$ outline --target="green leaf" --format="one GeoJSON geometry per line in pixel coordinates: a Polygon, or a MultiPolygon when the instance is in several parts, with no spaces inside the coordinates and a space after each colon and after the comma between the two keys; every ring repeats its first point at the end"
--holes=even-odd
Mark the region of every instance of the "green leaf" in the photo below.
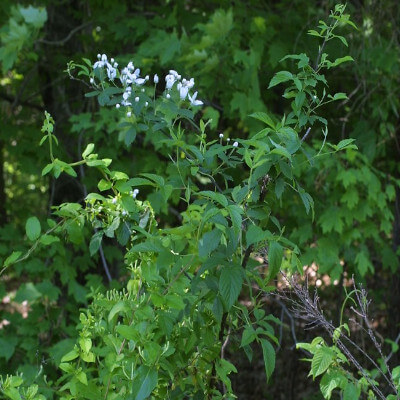
{"type": "Polygon", "coordinates": [[[42,297],[42,295],[38,290],[33,283],[29,282],[28,283],[21,285],[16,294],[15,299],[16,302],[21,303],[24,301],[33,301],[41,297],[42,297]]]}
{"type": "Polygon", "coordinates": [[[18,339],[9,335],[6,340],[1,338],[0,339],[0,358],[5,358],[7,362],[10,358],[11,358],[14,353],[16,344],[17,344],[18,339]]]}
{"type": "Polygon", "coordinates": [[[45,8],[36,8],[30,5],[29,7],[25,8],[20,6],[19,9],[20,13],[24,19],[26,23],[33,25],[36,28],[40,29],[44,25],[47,20],[47,12],[45,8]]]}
{"type": "Polygon", "coordinates": [[[275,130],[275,124],[271,117],[267,114],[263,112],[256,112],[252,114],[251,113],[250,117],[254,118],[263,122],[275,130]]]}
{"type": "Polygon", "coordinates": [[[360,389],[359,389],[352,383],[350,382],[349,381],[345,387],[343,394],[343,400],[348,400],[359,399],[360,397],[360,389]]]}
{"type": "Polygon", "coordinates": [[[92,256],[99,250],[103,236],[103,232],[99,231],[92,236],[89,246],[90,255],[92,256]]]}
{"type": "Polygon", "coordinates": [[[246,233],[246,242],[247,246],[249,246],[255,243],[263,242],[264,241],[272,238],[272,235],[270,231],[263,231],[259,226],[255,225],[250,225],[246,233]]]}
{"type": "Polygon", "coordinates": [[[77,348],[75,347],[74,349],[66,354],[62,357],[61,362],[63,363],[74,360],[74,359],[78,358],[79,354],[79,352],[77,348]]]}
{"type": "Polygon", "coordinates": [[[157,384],[158,378],[158,373],[156,369],[149,367],[145,365],[141,365],[138,370],[137,374],[133,380],[132,391],[133,399],[138,400],[143,400],[148,399],[157,384]]]}
{"type": "Polygon", "coordinates": [[[237,299],[240,293],[242,287],[243,279],[243,272],[241,268],[237,266],[224,266],[222,269],[219,282],[219,290],[223,300],[224,300],[227,310],[230,309],[237,299]]]}
{"type": "Polygon", "coordinates": [[[267,380],[268,381],[272,375],[273,372],[275,368],[275,359],[276,357],[275,352],[273,347],[269,341],[265,339],[260,339],[261,347],[262,345],[263,356],[267,380]]]}
{"type": "Polygon", "coordinates": [[[137,330],[134,326],[122,325],[118,325],[116,328],[116,330],[120,335],[126,339],[131,340],[137,340],[139,336],[139,332],[137,330]]]}
{"type": "Polygon", "coordinates": [[[101,179],[98,183],[98,189],[101,191],[109,190],[112,186],[112,182],[108,181],[104,179],[101,179]]]}
{"type": "Polygon", "coordinates": [[[109,322],[113,319],[115,315],[125,311],[127,311],[127,307],[124,301],[120,300],[122,301],[117,302],[112,308],[108,316],[108,320],[109,322]]]}
{"type": "Polygon", "coordinates": [[[26,235],[28,236],[29,240],[33,241],[37,239],[40,235],[41,231],[41,226],[39,221],[37,217],[31,217],[27,220],[25,228],[26,230],[26,235]]]}
{"type": "Polygon", "coordinates": [[[247,326],[246,326],[243,332],[241,342],[240,347],[244,347],[244,346],[248,345],[254,341],[257,337],[256,331],[254,329],[251,325],[247,326]]]}
{"type": "Polygon", "coordinates": [[[334,360],[335,356],[334,352],[331,348],[324,346],[320,346],[315,352],[311,364],[311,373],[314,378],[322,374],[327,370],[334,360]]]}
{"type": "Polygon", "coordinates": [[[44,245],[49,245],[55,242],[59,242],[61,240],[57,237],[52,235],[45,234],[40,237],[40,243],[42,243],[44,245]]]}
{"type": "Polygon", "coordinates": [[[269,84],[268,89],[273,87],[281,83],[291,80],[293,77],[292,73],[291,73],[287,71],[281,71],[277,73],[276,73],[274,77],[271,80],[269,84]]]}
{"type": "Polygon", "coordinates": [[[82,158],[84,159],[90,154],[93,152],[94,148],[95,147],[93,143],[89,143],[86,148],[82,154],[82,158]]]}
{"type": "Polygon", "coordinates": [[[5,261],[4,262],[3,267],[7,267],[12,264],[16,261],[17,261],[20,256],[23,253],[20,251],[13,251],[11,255],[7,257],[5,261]]]}
{"type": "Polygon", "coordinates": [[[49,163],[51,164],[47,164],[43,169],[41,174],[43,175],[41,176],[44,176],[50,172],[53,168],[53,163],[49,163]]]}
{"type": "Polygon", "coordinates": [[[268,267],[269,265],[268,274],[268,280],[275,278],[277,274],[278,274],[282,263],[283,255],[283,248],[279,243],[275,241],[271,241],[269,244],[268,257],[268,267]]]}
{"type": "Polygon", "coordinates": [[[228,202],[226,198],[223,194],[210,191],[202,191],[198,193],[198,195],[210,198],[211,199],[225,207],[228,205],[228,202]]]}
{"type": "MultiPolygon", "coordinates": [[[[321,393],[323,394],[325,399],[331,399],[332,391],[336,388],[341,387],[348,382],[345,376],[336,370],[328,370],[321,379],[320,386],[321,393]]],[[[354,397],[351,399],[356,399],[359,397],[354,397]]]]}
{"type": "Polygon", "coordinates": [[[217,248],[220,243],[220,241],[222,233],[219,229],[213,229],[212,231],[205,233],[201,239],[199,241],[198,247],[199,255],[200,257],[204,257],[208,256],[211,252],[217,248]]]}

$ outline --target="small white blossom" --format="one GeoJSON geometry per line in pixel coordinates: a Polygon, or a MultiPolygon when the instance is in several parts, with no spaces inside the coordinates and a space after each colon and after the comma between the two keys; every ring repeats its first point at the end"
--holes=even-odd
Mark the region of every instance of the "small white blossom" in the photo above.
{"type": "Polygon", "coordinates": [[[235,141],[232,146],[234,147],[238,147],[238,143],[239,142],[235,141]]]}
{"type": "Polygon", "coordinates": [[[114,63],[115,60],[113,59],[115,58],[111,58],[110,61],[112,63],[114,63]]]}
{"type": "Polygon", "coordinates": [[[117,110],[118,109],[120,108],[120,104],[117,103],[116,106],[117,110]]]}
{"type": "Polygon", "coordinates": [[[153,81],[156,85],[159,81],[159,78],[157,74],[155,74],[153,80],[153,81]]]}
{"type": "Polygon", "coordinates": [[[115,198],[112,199],[112,204],[116,204],[117,203],[117,199],[115,198]]]}
{"type": "Polygon", "coordinates": [[[227,138],[227,142],[230,142],[231,139],[229,138],[227,138]]]}
{"type": "Polygon", "coordinates": [[[149,104],[146,100],[145,105],[146,108],[149,104]]]}
{"type": "Polygon", "coordinates": [[[102,61],[107,62],[107,56],[104,54],[102,54],[101,59],[102,61]]]}
{"type": "Polygon", "coordinates": [[[126,117],[131,117],[132,114],[130,110],[129,113],[128,111],[126,115],[128,116],[126,117]]]}
{"type": "Polygon", "coordinates": [[[171,99],[169,98],[171,97],[169,93],[167,93],[166,96],[167,99],[171,99]]]}
{"type": "Polygon", "coordinates": [[[142,87],[141,92],[144,93],[145,91],[144,87],[143,89],[142,87]]]}
{"type": "Polygon", "coordinates": [[[97,54],[97,59],[100,60],[101,58],[101,54],[97,54]]]}
{"type": "Polygon", "coordinates": [[[127,214],[127,213],[124,209],[122,212],[122,216],[126,216],[127,214]]]}
{"type": "Polygon", "coordinates": [[[221,139],[224,137],[223,133],[220,133],[219,135],[219,139],[220,137],[221,139]]]}
{"type": "Polygon", "coordinates": [[[133,192],[131,192],[133,198],[135,199],[136,198],[138,193],[139,193],[139,190],[138,189],[134,189],[133,192]]]}
{"type": "Polygon", "coordinates": [[[196,100],[197,96],[197,92],[198,94],[197,90],[193,95],[192,97],[189,93],[189,97],[188,95],[191,105],[196,106],[204,105],[202,104],[204,103],[200,100],[196,100]]]}
{"type": "Polygon", "coordinates": [[[140,98],[139,100],[139,97],[135,97],[135,102],[139,102],[140,98]]]}
{"type": "Polygon", "coordinates": [[[118,63],[116,62],[115,61],[113,65],[115,69],[116,68],[118,67],[118,63]]]}
{"type": "Polygon", "coordinates": [[[90,83],[93,84],[94,83],[94,79],[92,78],[90,78],[90,83]]]}

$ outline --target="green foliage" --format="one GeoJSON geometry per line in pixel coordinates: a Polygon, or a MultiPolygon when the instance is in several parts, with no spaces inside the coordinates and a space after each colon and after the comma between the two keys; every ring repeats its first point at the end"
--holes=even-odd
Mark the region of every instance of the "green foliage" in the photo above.
{"type": "MultiPolygon", "coordinates": [[[[306,2],[294,2],[289,12],[283,1],[262,10],[259,4],[212,2],[204,6],[158,2],[146,5],[105,2],[90,5],[90,17],[81,10],[54,11],[54,5],[45,2],[48,9],[17,5],[2,16],[0,58],[4,76],[2,98],[16,95],[15,106],[28,85],[34,104],[52,111],[55,121],[46,111],[40,152],[31,144],[39,141],[38,129],[26,128],[42,115],[38,112],[17,114],[0,138],[1,148],[5,142],[7,211],[13,222],[0,229],[1,274],[11,286],[0,283],[0,294],[11,294],[12,307],[28,302],[28,317],[1,310],[9,324],[0,335],[0,369],[15,376],[3,378],[1,389],[6,398],[150,398],[234,398],[231,376],[238,371],[223,351],[228,340],[238,341],[250,361],[254,351],[262,352],[267,380],[271,383],[278,343],[273,315],[264,314],[262,298],[281,269],[291,274],[314,262],[322,273],[338,280],[344,272],[369,279],[382,270],[385,278],[398,270],[398,256],[391,242],[395,218],[392,210],[399,184],[394,142],[398,104],[396,90],[398,49],[393,50],[384,30],[367,38],[368,13],[362,14],[358,31],[341,5],[335,6],[326,24],[322,19],[306,39],[300,34],[309,20],[322,18],[318,9],[306,2]],[[137,87],[128,100],[131,104],[123,107],[125,89],[119,67],[114,81],[109,79],[106,68],[93,68],[94,48],[117,51],[116,60],[123,66],[129,61],[161,76],[170,68],[192,73],[205,106],[198,109],[194,93],[191,101],[181,100],[179,90],[163,93],[164,82],[137,87]],[[53,84],[43,80],[67,59],[79,59],[83,62],[67,64],[68,77],[87,85],[86,101],[70,102],[72,90],[62,82],[51,97],[46,89],[53,84]],[[82,19],[82,26],[66,33],[62,30],[51,40],[37,39],[49,13],[49,24],[82,19]],[[353,103],[354,91],[348,83],[367,76],[359,87],[366,88],[371,81],[378,96],[366,94],[353,103]],[[351,31],[350,55],[341,53],[348,40],[340,32],[347,26],[351,31]],[[30,195],[40,206],[28,207],[27,187],[37,187],[30,195]],[[308,51],[318,39],[321,43],[315,53],[308,51]],[[272,74],[280,59],[283,70],[272,74]],[[298,47],[307,51],[296,55],[298,47]]],[[[370,384],[343,371],[346,361],[337,344],[342,334],[349,334],[348,324],[341,322],[332,334],[333,346],[328,346],[322,338],[311,343],[311,377],[318,379],[325,399],[339,389],[344,398],[356,398],[372,389],[370,384]]]]}

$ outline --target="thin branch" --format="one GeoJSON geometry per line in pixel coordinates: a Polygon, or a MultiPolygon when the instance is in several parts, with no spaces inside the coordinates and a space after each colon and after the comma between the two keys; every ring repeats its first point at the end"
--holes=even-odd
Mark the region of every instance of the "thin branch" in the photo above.
{"type": "Polygon", "coordinates": [[[45,39],[39,39],[38,42],[41,43],[48,45],[62,46],[63,45],[72,38],[73,35],[79,31],[94,23],[91,21],[85,23],[78,26],[72,30],[70,32],[64,39],[53,41],[49,41],[45,39]]]}

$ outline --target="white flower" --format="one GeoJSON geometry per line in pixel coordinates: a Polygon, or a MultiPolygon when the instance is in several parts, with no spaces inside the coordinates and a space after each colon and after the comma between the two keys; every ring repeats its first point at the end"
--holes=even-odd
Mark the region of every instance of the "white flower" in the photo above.
{"type": "Polygon", "coordinates": [[[126,115],[128,116],[126,117],[131,117],[132,114],[131,111],[128,111],[126,115]]]}
{"type": "Polygon", "coordinates": [[[196,100],[197,96],[197,92],[198,94],[197,90],[193,95],[192,97],[189,93],[189,97],[188,95],[191,105],[196,106],[204,105],[202,104],[204,103],[200,100],[196,100]]]}
{"type": "Polygon", "coordinates": [[[227,138],[227,142],[230,142],[231,139],[229,138],[227,138]]]}
{"type": "Polygon", "coordinates": [[[101,54],[97,54],[97,59],[100,60],[101,58],[101,54]]]}
{"type": "Polygon", "coordinates": [[[117,110],[118,109],[120,108],[120,104],[117,103],[116,106],[117,110]]]}
{"type": "Polygon", "coordinates": [[[90,78],[90,83],[93,84],[94,83],[94,79],[92,78],[90,78]]]}
{"type": "Polygon", "coordinates": [[[238,143],[239,142],[235,141],[232,146],[234,147],[238,147],[238,143]]]}
{"type": "Polygon", "coordinates": [[[159,78],[157,74],[155,74],[153,78],[153,81],[156,85],[159,81],[159,78]]]}
{"type": "Polygon", "coordinates": [[[146,108],[149,104],[146,100],[145,105],[146,108]]]}
{"type": "Polygon", "coordinates": [[[139,193],[139,190],[138,189],[134,189],[133,192],[131,192],[132,197],[135,199],[136,198],[138,193],[139,193]]]}
{"type": "Polygon", "coordinates": [[[101,59],[103,62],[107,62],[107,56],[104,54],[102,54],[101,59]]]}
{"type": "Polygon", "coordinates": [[[220,133],[219,135],[219,139],[220,137],[221,139],[224,137],[223,133],[220,133]]]}
{"type": "Polygon", "coordinates": [[[116,204],[117,203],[117,199],[115,198],[112,199],[112,204],[116,204]]]}
{"type": "Polygon", "coordinates": [[[183,100],[187,97],[189,89],[186,85],[182,85],[179,90],[179,92],[181,100],[183,100]]]}
{"type": "Polygon", "coordinates": [[[166,83],[166,89],[169,90],[171,89],[176,81],[176,78],[171,74],[170,74],[165,77],[166,83]]]}
{"type": "Polygon", "coordinates": [[[117,74],[117,70],[113,67],[112,68],[111,64],[107,64],[107,72],[108,78],[112,81],[113,81],[117,74]]]}
{"type": "Polygon", "coordinates": [[[122,212],[122,216],[126,216],[127,214],[127,213],[124,209],[122,212]]]}
{"type": "Polygon", "coordinates": [[[139,97],[135,97],[135,102],[139,102],[140,98],[139,100],[139,97]]]}
{"type": "Polygon", "coordinates": [[[169,93],[167,93],[166,96],[167,99],[171,99],[169,98],[171,97],[169,93]]]}
{"type": "Polygon", "coordinates": [[[132,71],[136,68],[134,66],[132,62],[133,61],[130,61],[127,66],[127,70],[128,69],[132,71]]]}
{"type": "Polygon", "coordinates": [[[115,69],[116,68],[118,67],[118,63],[116,62],[115,61],[113,65],[115,69]]]}
{"type": "Polygon", "coordinates": [[[111,58],[110,61],[112,63],[114,63],[115,60],[113,59],[115,58],[111,58]]]}

